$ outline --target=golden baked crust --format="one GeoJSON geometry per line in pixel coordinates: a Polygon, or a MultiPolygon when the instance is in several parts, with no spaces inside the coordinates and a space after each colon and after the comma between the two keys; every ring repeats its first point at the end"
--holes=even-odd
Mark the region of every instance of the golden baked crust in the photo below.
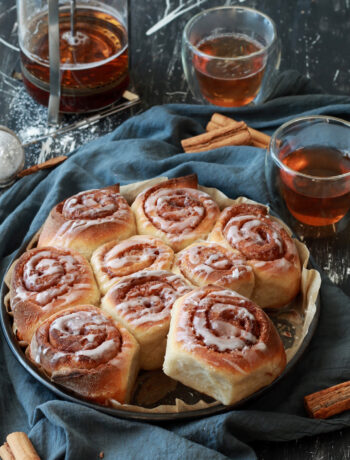
{"type": "Polygon", "coordinates": [[[166,343],[166,339],[169,328],[171,309],[176,299],[192,289],[182,278],[169,271],[142,271],[126,277],[112,287],[102,299],[102,308],[124,325],[134,336],[141,345],[140,367],[144,369],[156,369],[162,367],[166,343]]]}
{"type": "Polygon", "coordinates": [[[171,322],[163,368],[165,374],[228,405],[238,401],[272,382],[285,369],[286,359],[283,345],[277,331],[268,316],[254,303],[231,290],[209,285],[195,290],[178,299],[173,306],[171,322]]]}
{"type": "Polygon", "coordinates": [[[147,189],[138,195],[132,205],[132,209],[135,214],[138,233],[152,235],[160,238],[176,252],[182,249],[198,239],[205,238],[213,227],[220,213],[218,206],[210,196],[204,192],[198,190],[197,177],[195,174],[174,179],[170,179],[147,189]]]}
{"type": "Polygon", "coordinates": [[[239,204],[225,208],[221,214],[207,240],[215,242],[238,251],[246,258],[248,264],[252,267],[255,277],[255,285],[251,299],[263,308],[278,308],[287,304],[296,296],[300,289],[301,269],[298,251],[292,239],[279,222],[269,215],[265,206],[248,204],[239,204]]]}
{"type": "Polygon", "coordinates": [[[78,253],[70,250],[50,247],[32,249],[24,253],[17,261],[12,272],[10,288],[10,305],[14,320],[13,325],[14,332],[19,340],[28,344],[37,326],[52,314],[75,305],[88,303],[96,305],[100,299],[100,294],[96,284],[92,270],[86,259],[78,253]]]}
{"type": "Polygon", "coordinates": [[[55,382],[77,393],[87,399],[105,405],[112,399],[125,403],[129,401],[132,388],[134,384],[138,370],[138,362],[139,346],[134,338],[125,328],[103,312],[102,310],[89,305],[83,305],[68,309],[53,315],[42,323],[37,329],[27,350],[28,357],[47,375],[55,382]]]}
{"type": "Polygon", "coordinates": [[[134,216],[125,198],[119,194],[119,185],[114,185],[106,188],[83,191],[62,201],[53,208],[45,222],[39,237],[38,247],[51,246],[74,249],[89,259],[96,248],[111,240],[122,240],[136,233],[134,216]]]}
{"type": "Polygon", "coordinates": [[[176,254],[173,269],[174,273],[180,274],[192,284],[196,286],[204,286],[210,284],[214,284],[234,290],[242,295],[250,297],[254,286],[254,274],[252,268],[247,263],[244,257],[238,252],[215,243],[204,241],[200,241],[189,246],[176,254]]]}
{"type": "MultiPolygon", "coordinates": [[[[256,305],[229,289],[235,290],[266,308],[277,308],[289,302],[300,289],[300,263],[295,245],[281,224],[269,215],[264,206],[247,204],[229,206],[221,214],[217,205],[209,195],[199,191],[196,176],[192,175],[163,182],[147,189],[138,195],[132,206],[135,213],[139,235],[128,237],[136,232],[134,217],[124,198],[119,195],[119,186],[114,186],[80,193],[58,204],[51,212],[40,235],[39,247],[46,241],[53,241],[59,248],[39,248],[23,254],[24,259],[35,251],[50,252],[39,259],[39,275],[17,266],[17,272],[24,271],[31,274],[29,294],[23,294],[22,281],[10,288],[15,332],[20,341],[29,342],[35,330],[39,333],[43,321],[48,323],[59,315],[58,311],[69,308],[71,312],[81,311],[79,304],[97,304],[100,296],[91,268],[84,257],[65,248],[75,247],[88,259],[94,250],[91,260],[100,289],[105,296],[102,301],[103,310],[116,319],[120,327],[128,330],[131,342],[139,341],[140,351],[136,351],[137,346],[130,346],[129,368],[123,364],[121,370],[126,373],[125,379],[113,366],[104,371],[102,376],[81,368],[78,373],[48,368],[45,372],[54,380],[90,400],[106,404],[111,392],[115,390],[113,398],[121,402],[126,402],[140,362],[143,369],[156,369],[163,365],[172,306],[177,305],[171,323],[176,333],[169,334],[165,371],[171,376],[194,388],[209,394],[225,404],[230,404],[252,393],[262,386],[269,384],[284,368],[285,356],[281,342],[272,324],[256,305]],[[230,312],[213,335],[213,342],[202,349],[192,344],[189,351],[181,338],[192,336],[193,343],[206,338],[195,333],[198,322],[197,313],[205,315],[213,300],[220,298],[222,304],[233,302],[232,308],[244,308],[249,312],[238,320],[239,325],[255,331],[258,323],[259,336],[257,343],[248,343],[243,352],[232,359],[233,351],[220,350],[222,339],[236,324],[230,312]],[[72,263],[65,261],[62,270],[56,267],[56,257],[50,253],[65,253],[65,257],[77,259],[83,268],[78,269],[77,287],[65,282],[71,274],[72,263]],[[187,315],[181,299],[190,298],[193,287],[188,284],[204,287],[192,292],[204,292],[203,296],[195,301],[195,310],[189,309],[191,320],[196,322],[189,333],[183,320],[187,315]],[[109,395],[100,393],[98,381],[108,389],[109,395]],[[114,388],[110,380],[117,380],[120,391],[114,388]],[[57,296],[50,294],[50,289],[56,290],[57,296]],[[80,378],[85,382],[80,392],[80,378]],[[60,285],[51,284],[56,277],[60,285]],[[272,351],[265,354],[265,346],[272,351]],[[48,272],[41,270],[47,264],[48,272]],[[50,300],[46,306],[44,297],[50,300]]],[[[39,346],[32,344],[32,359],[39,346]]],[[[206,317],[206,327],[211,328],[210,315],[206,317]]]]}
{"type": "Polygon", "coordinates": [[[154,271],[161,270],[169,270],[173,263],[174,251],[161,240],[147,235],[136,235],[121,242],[117,241],[112,241],[107,243],[95,250],[91,258],[91,262],[100,290],[104,294],[123,277],[144,270],[150,270],[154,271]]]}

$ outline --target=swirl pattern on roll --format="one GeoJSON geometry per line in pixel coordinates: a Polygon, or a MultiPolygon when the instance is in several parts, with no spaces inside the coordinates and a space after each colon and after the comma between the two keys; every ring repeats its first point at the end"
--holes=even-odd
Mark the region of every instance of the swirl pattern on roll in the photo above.
{"type": "Polygon", "coordinates": [[[40,343],[40,348],[32,349],[32,354],[34,361],[48,368],[52,366],[57,366],[63,363],[66,365],[72,365],[82,368],[89,369],[112,360],[117,357],[122,347],[122,340],[120,332],[115,326],[112,321],[103,315],[99,311],[91,310],[84,310],[80,308],[79,309],[63,313],[51,321],[46,322],[44,326],[39,326],[36,336],[36,340],[40,343]]]}
{"type": "Polygon", "coordinates": [[[216,206],[206,193],[197,190],[185,188],[176,190],[170,189],[160,189],[148,196],[144,204],[144,210],[149,219],[155,227],[166,233],[178,235],[182,233],[189,233],[196,229],[207,216],[211,218],[215,216],[216,206]]]}
{"type": "Polygon", "coordinates": [[[254,275],[252,269],[247,263],[244,256],[236,252],[215,243],[203,241],[189,246],[176,255],[173,272],[182,274],[188,281],[197,286],[203,286],[209,284],[216,284],[223,287],[227,287],[236,291],[243,295],[250,295],[254,285],[254,275]]]}
{"type": "Polygon", "coordinates": [[[208,194],[197,189],[197,180],[195,176],[186,176],[186,177],[168,180],[146,190],[137,197],[132,207],[136,215],[137,224],[139,233],[146,234],[151,234],[162,239],[174,249],[174,251],[179,251],[198,238],[205,238],[213,226],[219,214],[219,209],[217,205],[214,201],[208,194]]]}
{"type": "Polygon", "coordinates": [[[269,215],[267,209],[263,205],[243,204],[237,204],[224,209],[208,238],[209,241],[216,242],[237,251],[245,257],[248,264],[253,267],[255,278],[255,285],[252,296],[253,300],[264,308],[278,308],[290,302],[297,294],[300,288],[301,270],[299,257],[296,245],[283,226],[275,219],[269,215]]]}
{"type": "Polygon", "coordinates": [[[139,271],[146,270],[168,270],[172,265],[174,253],[171,248],[164,243],[160,239],[144,235],[137,235],[121,242],[112,241],[97,249],[93,254],[91,260],[95,275],[101,290],[105,294],[109,288],[121,279],[121,277],[127,276],[139,271]]]}
{"type": "Polygon", "coordinates": [[[124,239],[135,233],[135,224],[132,212],[125,198],[119,194],[119,186],[111,186],[106,188],[83,191],[63,201],[54,207],[44,225],[39,238],[38,247],[49,245],[66,248],[73,248],[89,258],[94,250],[99,246],[113,239],[124,239]]]}
{"type": "Polygon", "coordinates": [[[212,285],[193,290],[176,301],[173,309],[163,369],[166,374],[188,386],[211,396],[225,404],[232,404],[271,382],[282,372],[286,364],[286,357],[283,345],[276,329],[264,311],[251,301],[231,290],[212,285]]]}
{"type": "Polygon", "coordinates": [[[192,289],[180,276],[175,275],[170,271],[142,271],[124,278],[109,290],[102,300],[102,308],[123,324],[134,336],[140,344],[140,368],[148,370],[161,368],[163,362],[166,344],[166,339],[169,328],[172,305],[176,300],[192,289]]]}
{"type": "Polygon", "coordinates": [[[211,349],[217,353],[239,353],[243,356],[247,350],[252,348],[260,352],[266,352],[266,341],[268,329],[268,322],[266,314],[252,302],[231,290],[211,286],[194,291],[188,295],[183,305],[183,319],[179,326],[178,339],[183,342],[185,347],[191,349],[197,346],[211,349]]]}
{"type": "Polygon", "coordinates": [[[96,283],[90,266],[84,257],[73,251],[50,247],[33,249],[24,253],[17,262],[14,268],[11,281],[10,296],[10,303],[14,316],[14,326],[20,339],[25,340],[30,339],[34,328],[40,321],[55,311],[75,305],[84,303],[97,304],[100,297],[96,283]]]}
{"type": "Polygon", "coordinates": [[[128,206],[126,200],[118,193],[116,193],[112,190],[107,188],[105,189],[94,189],[81,192],[65,200],[60,207],[63,217],[68,220],[77,221],[86,221],[98,219],[102,221],[107,221],[110,219],[119,219],[122,221],[128,216],[129,212],[128,206]]]}
{"type": "Polygon", "coordinates": [[[112,397],[124,402],[130,391],[130,376],[133,383],[138,366],[134,362],[138,350],[138,346],[135,340],[125,329],[111,318],[105,315],[101,310],[89,305],[84,305],[68,309],[50,317],[39,326],[32,339],[28,352],[29,358],[55,381],[92,400],[105,404],[112,397]]]}
{"type": "Polygon", "coordinates": [[[283,257],[285,253],[285,249],[284,238],[288,236],[285,230],[279,225],[271,220],[265,207],[254,205],[237,205],[239,206],[230,207],[225,210],[222,215],[223,225],[223,234],[231,246],[237,249],[249,259],[254,259],[267,261],[283,257]]]}
{"type": "Polygon", "coordinates": [[[168,271],[163,270],[159,271],[145,271],[139,272],[124,278],[109,290],[103,300],[103,305],[110,303],[111,307],[109,310],[111,314],[114,314],[129,327],[138,328],[148,328],[170,320],[170,315],[172,306],[176,299],[181,296],[190,291],[191,287],[180,277],[168,271]]]}

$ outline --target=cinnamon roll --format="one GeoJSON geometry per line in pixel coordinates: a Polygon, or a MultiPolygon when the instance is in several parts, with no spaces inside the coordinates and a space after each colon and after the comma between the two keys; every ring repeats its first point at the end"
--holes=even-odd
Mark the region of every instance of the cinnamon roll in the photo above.
{"type": "Polygon", "coordinates": [[[10,286],[10,306],[14,319],[13,327],[17,338],[25,343],[29,342],[37,326],[50,315],[56,312],[72,306],[86,303],[95,304],[99,303],[100,295],[90,265],[82,255],[73,251],[50,247],[33,249],[26,252],[20,257],[13,268],[10,286]]]}
{"type": "Polygon", "coordinates": [[[167,270],[171,268],[173,261],[174,254],[172,249],[161,240],[147,235],[137,235],[125,240],[121,242],[113,241],[105,244],[93,252],[91,263],[102,294],[106,294],[109,288],[118,282],[121,278],[142,270],[167,270]]]}
{"type": "Polygon", "coordinates": [[[283,345],[276,329],[264,311],[251,301],[230,290],[211,285],[194,290],[179,299],[174,303],[163,369],[166,375],[214,398],[226,405],[233,404],[272,382],[285,369],[286,359],[283,345]]]}
{"type": "Polygon", "coordinates": [[[168,271],[142,271],[126,277],[112,287],[102,299],[102,308],[109,313],[126,327],[140,343],[140,366],[144,369],[156,369],[162,366],[166,344],[166,339],[169,328],[171,309],[176,299],[192,289],[182,278],[168,271]]]}
{"type": "Polygon", "coordinates": [[[245,296],[250,296],[254,286],[254,276],[252,268],[248,265],[244,257],[239,253],[224,247],[218,244],[202,241],[191,245],[176,254],[173,269],[174,273],[180,274],[192,284],[198,286],[204,286],[210,284],[214,284],[234,290],[245,296]]]}
{"type": "Polygon", "coordinates": [[[52,246],[76,250],[89,259],[96,248],[111,240],[122,240],[136,233],[135,223],[133,214],[125,198],[119,194],[119,184],[105,188],[83,191],[61,202],[53,208],[43,226],[38,243],[38,247],[52,246]]]}
{"type": "Polygon", "coordinates": [[[168,180],[147,189],[137,196],[132,206],[136,219],[138,233],[143,234],[147,234],[159,237],[176,252],[184,248],[199,238],[205,238],[213,227],[216,220],[220,212],[218,206],[208,194],[197,189],[198,185],[196,175],[187,176],[168,180]]]}
{"type": "Polygon", "coordinates": [[[253,269],[255,277],[255,284],[251,299],[263,308],[278,308],[287,304],[296,296],[300,289],[301,269],[298,252],[295,244],[281,224],[275,219],[269,215],[265,205],[239,204],[225,208],[209,236],[208,240],[221,244],[238,251],[246,258],[247,262],[253,269]]]}
{"type": "Polygon", "coordinates": [[[33,362],[37,366],[56,383],[91,401],[106,405],[113,399],[123,403],[128,403],[138,370],[138,360],[139,346],[137,342],[127,330],[99,309],[89,305],[84,305],[68,309],[53,315],[42,323],[34,333],[30,346],[27,350],[27,355],[33,362]]]}

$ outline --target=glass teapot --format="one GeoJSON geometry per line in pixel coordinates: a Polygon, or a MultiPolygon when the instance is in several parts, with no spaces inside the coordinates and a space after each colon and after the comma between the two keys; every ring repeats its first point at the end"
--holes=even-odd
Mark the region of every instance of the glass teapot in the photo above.
{"type": "Polygon", "coordinates": [[[30,95],[38,102],[44,105],[49,105],[56,100],[57,112],[84,112],[98,110],[111,104],[120,97],[129,84],[128,61],[127,0],[80,0],[17,0],[18,30],[23,80],[30,95]]]}

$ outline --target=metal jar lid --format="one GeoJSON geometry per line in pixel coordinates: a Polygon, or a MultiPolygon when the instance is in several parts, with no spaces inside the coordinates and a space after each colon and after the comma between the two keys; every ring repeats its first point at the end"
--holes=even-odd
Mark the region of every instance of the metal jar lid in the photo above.
{"type": "Polygon", "coordinates": [[[17,173],[23,169],[25,160],[25,154],[20,141],[16,134],[11,130],[4,126],[0,126],[0,188],[8,186],[15,180],[17,173]]]}

